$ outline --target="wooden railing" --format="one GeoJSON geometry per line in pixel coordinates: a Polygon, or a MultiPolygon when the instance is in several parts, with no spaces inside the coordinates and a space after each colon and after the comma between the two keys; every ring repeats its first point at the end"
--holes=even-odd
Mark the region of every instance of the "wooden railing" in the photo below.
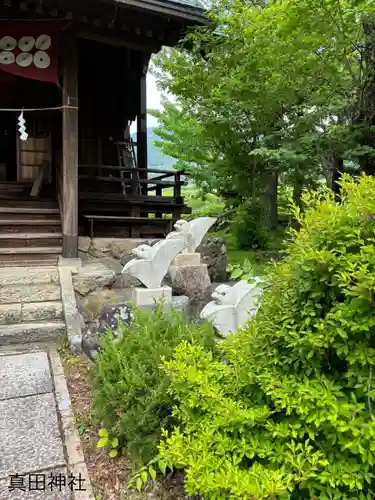
{"type": "Polygon", "coordinates": [[[100,165],[85,165],[79,164],[79,181],[85,181],[113,183],[117,183],[126,187],[127,194],[134,196],[141,196],[137,193],[142,192],[148,195],[154,191],[156,196],[163,196],[163,190],[173,188],[173,198],[181,198],[181,187],[187,184],[186,180],[181,180],[182,172],[171,170],[145,169],[137,168],[128,168],[116,166],[100,165]],[[127,175],[121,176],[119,175],[115,177],[110,175],[106,176],[102,175],[103,170],[112,171],[120,174],[120,172],[127,175]],[[91,171],[100,170],[101,175],[92,175],[91,171]],[[148,173],[157,174],[156,177],[148,178],[148,173]],[[89,170],[90,174],[80,173],[84,170],[89,170]]]}

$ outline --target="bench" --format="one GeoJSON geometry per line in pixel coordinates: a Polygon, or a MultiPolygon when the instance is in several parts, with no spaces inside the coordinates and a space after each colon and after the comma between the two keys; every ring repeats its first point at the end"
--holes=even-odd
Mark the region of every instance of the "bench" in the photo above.
{"type": "Polygon", "coordinates": [[[160,224],[168,225],[168,232],[172,231],[173,224],[176,220],[171,218],[170,219],[157,217],[153,218],[143,217],[113,216],[107,215],[86,215],[86,214],[82,217],[89,222],[90,226],[89,232],[90,238],[94,238],[94,222],[98,221],[101,222],[109,221],[116,222],[122,222],[130,226],[130,237],[132,237],[132,226],[139,226],[147,224],[150,225],[162,225],[160,224]]]}

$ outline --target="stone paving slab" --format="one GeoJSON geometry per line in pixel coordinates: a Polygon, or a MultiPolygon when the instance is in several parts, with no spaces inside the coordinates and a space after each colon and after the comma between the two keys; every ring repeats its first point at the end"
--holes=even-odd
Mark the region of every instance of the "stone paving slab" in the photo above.
{"type": "Polygon", "coordinates": [[[38,352],[34,353],[22,354],[17,355],[0,357],[0,400],[46,393],[52,391],[52,382],[47,354],[44,352],[38,352]]]}
{"type": "Polygon", "coordinates": [[[0,462],[0,479],[8,478],[9,474],[21,473],[27,471],[39,470],[57,467],[65,465],[65,461],[57,418],[55,398],[51,392],[46,394],[0,401],[0,441],[1,445],[0,462]]]}
{"type": "Polygon", "coordinates": [[[74,423],[74,416],[64,374],[64,370],[55,344],[46,343],[0,346],[0,500],[95,500],[78,433],[74,423]],[[59,489],[56,483],[51,486],[51,473],[54,478],[60,473],[68,486],[59,489]],[[8,489],[12,482],[16,487],[12,490],[8,489]],[[39,479],[39,489],[35,482],[35,478],[39,479]],[[15,479],[14,474],[25,475],[15,479]],[[68,487],[73,478],[74,484],[68,487]],[[43,484],[44,480],[46,487],[44,491],[43,484]]]}
{"type": "MultiPolygon", "coordinates": [[[[72,500],[73,494],[68,485],[69,481],[68,473],[66,468],[58,468],[56,469],[43,470],[28,472],[24,478],[12,479],[10,477],[0,480],[0,500],[72,500]],[[10,490],[11,482],[13,482],[13,486],[17,486],[25,487],[25,490],[18,488],[10,490]],[[57,486],[58,477],[64,477],[60,480],[61,484],[61,490],[57,486]],[[52,483],[51,475],[55,478],[52,483]],[[64,481],[68,486],[64,487],[64,481]],[[42,490],[45,483],[45,491],[42,490]]],[[[81,488],[85,487],[84,481],[81,488]]]]}

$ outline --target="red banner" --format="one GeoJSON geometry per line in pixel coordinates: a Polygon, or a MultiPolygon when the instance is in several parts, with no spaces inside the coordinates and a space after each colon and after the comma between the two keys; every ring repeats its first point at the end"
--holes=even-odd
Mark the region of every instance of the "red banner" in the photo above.
{"type": "Polygon", "coordinates": [[[52,82],[59,86],[58,77],[57,65],[58,25],[54,22],[0,22],[0,69],[18,76],[46,82],[52,82]]]}

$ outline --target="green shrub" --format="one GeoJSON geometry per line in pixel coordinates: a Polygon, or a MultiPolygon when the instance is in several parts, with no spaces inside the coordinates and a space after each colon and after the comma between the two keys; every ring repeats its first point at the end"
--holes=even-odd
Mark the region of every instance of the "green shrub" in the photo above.
{"type": "Polygon", "coordinates": [[[177,312],[166,314],[159,305],[156,313],[136,311],[134,320],[130,326],[120,325],[121,340],[115,343],[110,333],[104,337],[101,350],[93,370],[94,389],[93,406],[94,414],[112,438],[118,438],[119,448],[124,452],[129,453],[134,462],[138,466],[153,457],[157,451],[157,446],[162,426],[168,428],[172,422],[171,409],[173,398],[168,393],[168,380],[161,367],[163,357],[170,358],[175,347],[182,341],[188,339],[194,343],[203,345],[210,349],[214,348],[214,334],[210,325],[188,324],[184,318],[177,312]]]}
{"type": "Polygon", "coordinates": [[[268,216],[264,207],[259,202],[246,202],[237,209],[236,214],[232,223],[231,228],[239,249],[266,249],[269,241],[269,223],[268,216]]]}
{"type": "Polygon", "coordinates": [[[171,379],[173,393],[178,402],[173,414],[180,422],[160,445],[161,457],[170,464],[186,470],[186,489],[191,494],[201,494],[206,499],[372,499],[375,493],[375,369],[375,179],[362,176],[357,182],[345,177],[342,183],[342,204],[335,203],[330,193],[305,198],[308,209],[303,216],[295,213],[301,224],[300,232],[293,234],[287,257],[276,265],[256,318],[245,329],[227,338],[221,346],[221,358],[216,357],[202,347],[185,344],[178,347],[173,360],[164,364],[171,379]]]}

